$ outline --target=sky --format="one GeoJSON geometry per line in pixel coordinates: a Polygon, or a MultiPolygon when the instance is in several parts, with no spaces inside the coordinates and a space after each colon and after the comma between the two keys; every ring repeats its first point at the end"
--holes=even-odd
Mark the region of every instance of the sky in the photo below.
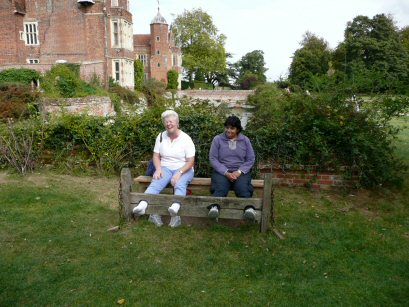
{"type": "MultiPolygon", "coordinates": [[[[247,53],[256,50],[263,50],[267,70],[266,74],[268,81],[273,81],[286,76],[294,53],[299,48],[304,34],[308,31],[327,41],[330,48],[334,49],[342,41],[347,22],[352,21],[357,15],[363,15],[371,18],[375,15],[383,13],[392,16],[398,28],[409,26],[409,0],[279,0],[159,0],[160,12],[169,25],[186,10],[200,8],[211,16],[214,24],[227,38],[225,45],[226,52],[233,54],[232,62],[236,62],[247,53]]],[[[134,29],[134,34],[148,34],[150,30],[150,23],[157,12],[158,6],[158,0],[130,0],[130,10],[133,15],[134,29]]]]}

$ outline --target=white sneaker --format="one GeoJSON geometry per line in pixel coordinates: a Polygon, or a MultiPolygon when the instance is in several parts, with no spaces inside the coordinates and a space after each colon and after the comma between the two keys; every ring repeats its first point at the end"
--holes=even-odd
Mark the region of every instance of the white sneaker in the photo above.
{"type": "Polygon", "coordinates": [[[208,213],[208,217],[211,218],[218,218],[219,216],[219,211],[217,206],[212,206],[209,211],[208,213]]]}
{"type": "Polygon", "coordinates": [[[133,208],[133,214],[138,216],[146,214],[145,213],[146,209],[148,205],[148,203],[146,201],[142,200],[142,202],[141,200],[137,206],[133,208]]]}
{"type": "Polygon", "coordinates": [[[172,216],[170,220],[169,226],[173,228],[177,227],[181,225],[181,217],[179,216],[172,216]]]}
{"type": "Polygon", "coordinates": [[[168,209],[168,211],[171,217],[173,217],[177,216],[177,214],[180,208],[180,204],[175,202],[175,203],[172,204],[168,209]]]}
{"type": "Polygon", "coordinates": [[[153,223],[158,227],[159,227],[163,225],[162,219],[161,221],[161,216],[156,214],[151,214],[149,217],[148,221],[152,222],[153,223]]]}
{"type": "Polygon", "coordinates": [[[255,220],[256,214],[255,210],[253,208],[249,208],[245,210],[243,215],[244,219],[250,220],[253,221],[255,220]]]}

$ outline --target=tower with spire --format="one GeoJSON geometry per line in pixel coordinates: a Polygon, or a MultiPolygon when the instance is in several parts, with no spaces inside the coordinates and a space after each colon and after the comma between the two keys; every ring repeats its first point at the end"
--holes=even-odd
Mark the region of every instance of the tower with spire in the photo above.
{"type": "Polygon", "coordinates": [[[134,50],[136,59],[140,59],[144,64],[145,70],[145,79],[149,79],[153,78],[160,81],[167,83],[167,72],[172,69],[177,71],[179,74],[179,87],[180,89],[181,71],[181,49],[176,47],[172,38],[172,34],[169,30],[169,26],[165,18],[161,14],[158,0],[158,6],[157,13],[152,20],[150,24],[150,34],[138,34],[134,35],[134,50]]]}

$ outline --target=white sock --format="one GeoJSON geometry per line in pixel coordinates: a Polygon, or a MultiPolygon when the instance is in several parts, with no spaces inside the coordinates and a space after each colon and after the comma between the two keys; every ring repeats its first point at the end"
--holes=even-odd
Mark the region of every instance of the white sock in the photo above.
{"type": "Polygon", "coordinates": [[[143,201],[140,201],[138,205],[133,209],[133,213],[137,215],[144,215],[145,213],[146,207],[147,209],[148,203],[146,201],[142,200],[143,201]]]}
{"type": "Polygon", "coordinates": [[[180,204],[175,202],[175,203],[172,204],[168,209],[169,214],[172,216],[176,216],[180,208],[180,204]]]}

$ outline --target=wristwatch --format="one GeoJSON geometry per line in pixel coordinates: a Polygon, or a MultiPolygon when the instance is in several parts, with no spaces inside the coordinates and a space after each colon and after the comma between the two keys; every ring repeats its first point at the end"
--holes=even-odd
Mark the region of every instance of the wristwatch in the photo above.
{"type": "Polygon", "coordinates": [[[183,171],[181,170],[178,171],[180,172],[178,173],[183,174],[183,171]]]}

